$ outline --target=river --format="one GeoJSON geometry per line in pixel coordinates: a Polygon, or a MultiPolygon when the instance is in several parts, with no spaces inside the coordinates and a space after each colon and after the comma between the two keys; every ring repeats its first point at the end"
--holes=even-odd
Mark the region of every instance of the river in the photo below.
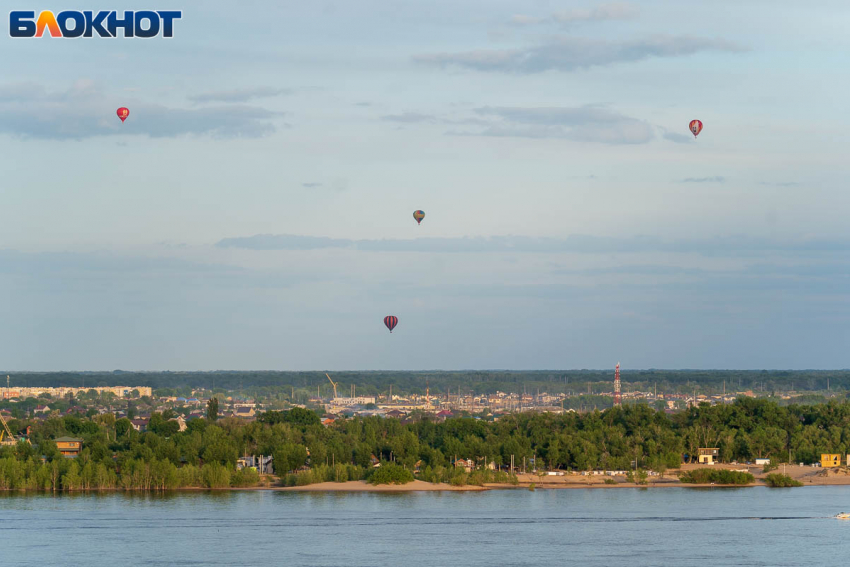
{"type": "Polygon", "coordinates": [[[850,522],[828,517],[850,509],[850,487],[827,486],[790,489],[746,488],[710,488],[503,490],[474,493],[296,493],[263,491],[185,492],[163,495],[113,493],[70,495],[0,493],[0,565],[240,565],[329,567],[334,566],[535,566],[567,564],[589,566],[712,565],[781,566],[843,564],[850,545],[850,522]]]}

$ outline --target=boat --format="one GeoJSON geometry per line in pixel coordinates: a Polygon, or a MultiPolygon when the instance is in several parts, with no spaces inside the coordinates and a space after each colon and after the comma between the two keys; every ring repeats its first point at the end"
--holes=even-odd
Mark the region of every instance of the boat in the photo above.
{"type": "Polygon", "coordinates": [[[838,514],[834,517],[837,519],[841,519],[850,520],[850,513],[845,513],[843,512],[838,514]]]}

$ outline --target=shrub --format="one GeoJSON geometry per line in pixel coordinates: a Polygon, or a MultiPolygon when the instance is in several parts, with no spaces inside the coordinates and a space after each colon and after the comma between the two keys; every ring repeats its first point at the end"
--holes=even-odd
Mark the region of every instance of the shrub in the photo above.
{"type": "Polygon", "coordinates": [[[395,463],[383,463],[381,467],[374,469],[368,479],[369,483],[374,485],[387,484],[405,484],[413,481],[414,477],[411,471],[395,463]]]}
{"type": "Polygon", "coordinates": [[[256,486],[259,482],[259,474],[256,469],[246,467],[231,474],[231,486],[236,487],[241,487],[256,486]]]}
{"type": "Polygon", "coordinates": [[[449,480],[449,484],[453,486],[463,486],[467,485],[467,475],[465,472],[463,472],[451,476],[449,480]]]}
{"type": "Polygon", "coordinates": [[[755,480],[753,474],[721,469],[714,469],[702,468],[680,474],[680,481],[684,483],[703,484],[709,484],[711,483],[729,485],[744,485],[753,483],[755,480]]]}
{"type": "Polygon", "coordinates": [[[631,483],[642,485],[648,484],[648,472],[642,469],[638,469],[637,472],[629,471],[627,474],[627,481],[631,483]]]}
{"type": "Polygon", "coordinates": [[[607,478],[605,479],[604,480],[604,484],[609,485],[615,485],[617,484],[616,480],[615,480],[611,478],[607,478]]]}
{"type": "Polygon", "coordinates": [[[204,484],[209,488],[222,488],[229,487],[231,476],[229,469],[219,463],[215,462],[211,463],[205,463],[201,469],[204,484]]]}
{"type": "Polygon", "coordinates": [[[803,486],[803,483],[796,480],[786,475],[778,473],[767,474],[764,480],[768,487],[796,487],[803,486]]]}

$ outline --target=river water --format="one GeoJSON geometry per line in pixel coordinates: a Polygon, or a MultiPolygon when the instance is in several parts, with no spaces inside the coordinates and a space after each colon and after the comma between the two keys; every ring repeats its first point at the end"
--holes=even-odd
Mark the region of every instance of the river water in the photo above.
{"type": "Polygon", "coordinates": [[[695,489],[683,488],[627,489],[511,490],[468,493],[400,493],[182,492],[163,496],[115,493],[99,495],[0,494],[0,565],[179,565],[346,566],[477,566],[510,565],[669,566],[710,565],[783,566],[843,564],[850,550],[850,522],[828,517],[850,509],[850,487],[695,489]]]}

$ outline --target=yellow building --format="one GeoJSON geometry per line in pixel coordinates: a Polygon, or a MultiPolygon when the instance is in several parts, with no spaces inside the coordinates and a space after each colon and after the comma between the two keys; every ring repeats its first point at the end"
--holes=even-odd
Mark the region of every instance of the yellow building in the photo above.
{"type": "Polygon", "coordinates": [[[62,455],[68,458],[73,458],[77,457],[81,450],[83,441],[82,439],[67,437],[60,437],[55,440],[58,449],[62,455]]]}
{"type": "Polygon", "coordinates": [[[707,464],[712,465],[716,463],[719,458],[719,448],[699,448],[698,462],[701,464],[707,464]]]}
{"type": "Polygon", "coordinates": [[[837,467],[841,465],[841,454],[821,454],[821,467],[837,467]]]}

